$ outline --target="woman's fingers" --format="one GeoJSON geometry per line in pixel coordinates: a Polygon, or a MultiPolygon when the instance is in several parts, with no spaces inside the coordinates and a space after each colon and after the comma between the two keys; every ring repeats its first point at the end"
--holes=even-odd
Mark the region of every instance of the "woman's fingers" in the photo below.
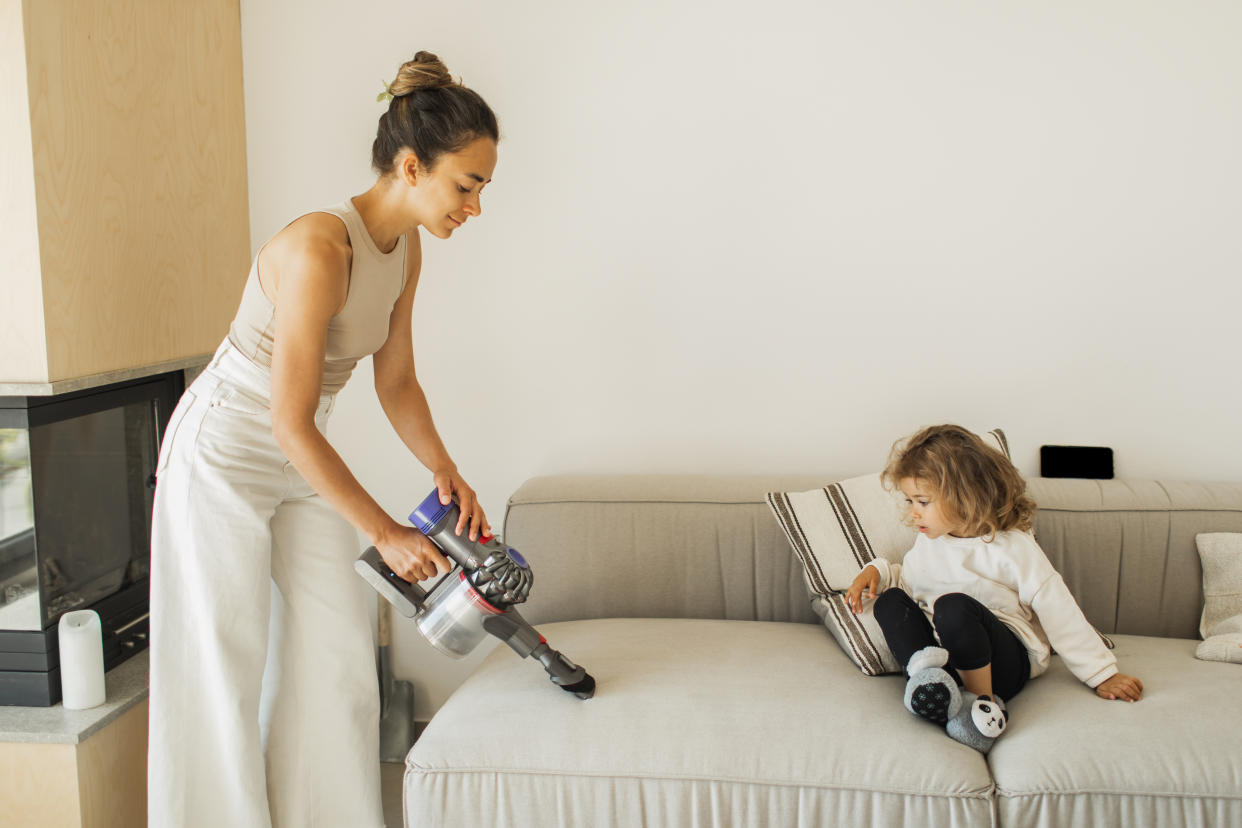
{"type": "Polygon", "coordinates": [[[427,538],[421,536],[417,539],[417,552],[415,553],[423,578],[430,578],[440,574],[447,573],[451,568],[447,560],[437,547],[427,538]]]}
{"type": "Polygon", "coordinates": [[[490,528],[487,523],[484,511],[474,491],[463,483],[459,482],[457,488],[460,511],[459,519],[454,533],[460,536],[465,529],[469,527],[468,537],[473,542],[482,534],[490,535],[490,528]]]}
{"type": "Polygon", "coordinates": [[[410,568],[415,580],[420,581],[425,580],[433,575],[430,571],[432,565],[429,560],[420,558],[410,564],[410,568]]]}
{"type": "Polygon", "coordinates": [[[459,505],[459,519],[454,533],[460,536],[467,525],[471,526],[469,537],[472,541],[476,539],[477,533],[474,524],[474,513],[477,505],[473,491],[463,485],[459,485],[458,489],[459,505]]]}
{"type": "Polygon", "coordinates": [[[428,544],[432,546],[431,561],[432,570],[431,576],[438,574],[446,574],[452,567],[446,557],[437,549],[433,545],[428,544]]]}
{"type": "Polygon", "coordinates": [[[443,472],[435,476],[435,483],[439,493],[440,502],[444,505],[449,505],[455,493],[459,508],[459,518],[454,528],[454,535],[461,536],[468,528],[468,538],[473,541],[478,539],[480,535],[491,535],[491,528],[475,492],[455,473],[443,472]]]}
{"type": "Polygon", "coordinates": [[[483,513],[483,504],[479,503],[477,495],[457,474],[443,472],[436,475],[436,488],[440,494],[440,504],[447,505],[452,503],[453,495],[457,494],[457,525],[453,527],[453,534],[460,536],[464,531],[469,530],[468,538],[477,541],[480,535],[492,535],[492,525],[487,522],[487,515],[483,513]]]}
{"type": "Polygon", "coordinates": [[[491,535],[486,526],[486,519],[481,505],[476,497],[474,504],[471,521],[471,540],[475,540],[481,535],[491,535]]]}
{"type": "Polygon", "coordinates": [[[411,582],[421,581],[449,571],[451,566],[445,557],[435,545],[420,532],[412,527],[404,527],[403,531],[380,548],[381,555],[395,574],[404,580],[411,582]]]}
{"type": "Polygon", "coordinates": [[[435,477],[435,484],[438,491],[440,503],[447,506],[451,502],[452,488],[451,478],[448,475],[442,474],[435,477]]]}

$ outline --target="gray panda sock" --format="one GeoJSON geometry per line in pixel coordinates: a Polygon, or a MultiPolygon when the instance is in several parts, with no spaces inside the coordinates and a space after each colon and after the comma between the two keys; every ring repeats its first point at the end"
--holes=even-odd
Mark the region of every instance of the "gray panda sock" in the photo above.
{"type": "Polygon", "coordinates": [[[943,668],[948,659],[948,652],[938,647],[927,647],[912,655],[907,665],[907,671],[910,677],[907,683],[903,701],[909,711],[934,723],[943,724],[959,712],[962,703],[961,695],[956,682],[943,668]]]}
{"type": "Polygon", "coordinates": [[[955,740],[987,755],[995,742],[1007,727],[1007,712],[1003,703],[998,697],[978,696],[968,691],[963,691],[961,708],[956,715],[950,717],[946,726],[946,733],[955,740]]]}

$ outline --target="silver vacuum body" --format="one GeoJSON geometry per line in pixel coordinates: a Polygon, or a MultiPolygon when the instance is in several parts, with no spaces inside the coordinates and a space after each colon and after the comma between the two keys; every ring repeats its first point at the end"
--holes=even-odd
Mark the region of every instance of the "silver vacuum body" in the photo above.
{"type": "Polygon", "coordinates": [[[427,536],[455,565],[429,592],[397,576],[385,563],[374,546],[367,548],[355,563],[355,570],[403,615],[414,620],[418,631],[432,646],[449,657],[460,658],[472,651],[487,634],[495,636],[524,658],[531,655],[543,665],[553,683],[581,699],[592,698],[596,682],[585,670],[548,645],[545,639],[512,607],[527,599],[534,576],[522,555],[493,536],[484,536],[475,541],[453,532],[461,515],[457,503],[441,504],[435,490],[410,514],[410,522],[427,536]]]}

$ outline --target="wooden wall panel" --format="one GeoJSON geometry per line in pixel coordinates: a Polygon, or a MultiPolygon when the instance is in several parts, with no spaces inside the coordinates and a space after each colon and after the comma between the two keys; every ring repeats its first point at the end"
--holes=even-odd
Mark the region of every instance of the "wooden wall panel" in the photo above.
{"type": "Polygon", "coordinates": [[[145,699],[78,744],[0,743],[0,826],[38,826],[42,828],[130,828],[147,825],[146,786],[149,705],[145,699]]]}
{"type": "Polygon", "coordinates": [[[0,743],[0,826],[38,826],[42,828],[81,828],[82,820],[78,791],[76,746],[72,744],[0,743]]]}
{"type": "Polygon", "coordinates": [[[22,13],[23,0],[0,0],[0,380],[23,382],[46,381],[47,365],[43,318],[42,288],[40,279],[34,179],[30,159],[32,154],[22,13]]]}
{"type": "Polygon", "coordinates": [[[147,825],[147,759],[149,703],[144,701],[77,746],[77,769],[83,828],[128,828],[147,825]]]}
{"type": "Polygon", "coordinates": [[[249,262],[248,215],[239,0],[25,0],[26,52],[49,382],[210,353],[222,339],[239,300],[249,262]]]}

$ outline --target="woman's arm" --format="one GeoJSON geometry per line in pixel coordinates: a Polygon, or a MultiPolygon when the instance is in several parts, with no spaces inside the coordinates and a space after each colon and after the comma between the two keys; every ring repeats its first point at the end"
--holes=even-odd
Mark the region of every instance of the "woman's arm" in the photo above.
{"type": "Polygon", "coordinates": [[[469,539],[475,540],[480,534],[491,535],[490,526],[474,491],[462,478],[436,429],[426,397],[417,378],[412,346],[412,307],[421,268],[421,248],[416,230],[408,235],[406,262],[406,284],[390,315],[388,339],[373,358],[375,387],[379,401],[394,430],[419,461],[432,472],[442,503],[447,503],[453,494],[457,494],[461,516],[455,530],[459,536],[469,521],[469,539]]]}
{"type": "Polygon", "coordinates": [[[287,457],[317,493],[369,538],[395,573],[408,581],[420,580],[450,569],[446,559],[416,528],[399,525],[366,492],[316,426],[315,415],[321,394],[328,321],[345,304],[351,263],[347,232],[338,220],[326,214],[310,214],[286,228],[264,252],[262,265],[275,295],[275,331],[272,362],[272,420],[274,437],[287,457]]]}

